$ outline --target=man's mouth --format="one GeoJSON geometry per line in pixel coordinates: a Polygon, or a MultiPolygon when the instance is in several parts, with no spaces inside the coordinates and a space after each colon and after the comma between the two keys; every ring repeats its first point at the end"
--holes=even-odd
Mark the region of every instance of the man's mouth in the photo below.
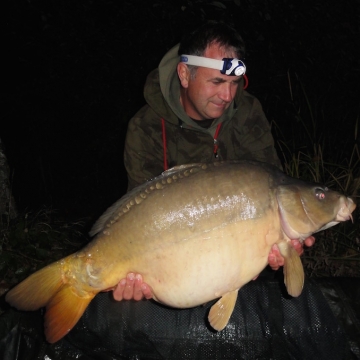
{"type": "Polygon", "coordinates": [[[214,102],[212,103],[215,107],[220,108],[226,108],[226,107],[228,103],[223,102],[221,103],[216,103],[214,102]]]}

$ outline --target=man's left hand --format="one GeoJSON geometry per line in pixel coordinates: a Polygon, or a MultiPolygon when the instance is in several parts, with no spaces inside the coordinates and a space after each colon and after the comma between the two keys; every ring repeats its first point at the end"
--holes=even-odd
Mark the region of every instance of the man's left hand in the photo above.
{"type": "MultiPolygon", "coordinates": [[[[268,261],[269,265],[273,270],[277,270],[282,266],[284,265],[284,258],[281,254],[279,249],[277,245],[275,245],[277,244],[273,245],[268,257],[268,261]]],[[[307,246],[311,246],[315,243],[315,238],[313,236],[309,236],[311,237],[306,238],[302,244],[299,240],[291,240],[291,243],[295,250],[298,252],[299,256],[303,254],[304,251],[303,246],[304,243],[307,246]]]]}

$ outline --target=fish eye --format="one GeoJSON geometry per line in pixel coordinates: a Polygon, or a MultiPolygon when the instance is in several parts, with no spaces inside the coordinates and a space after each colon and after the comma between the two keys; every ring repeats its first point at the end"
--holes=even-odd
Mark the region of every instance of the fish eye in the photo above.
{"type": "Polygon", "coordinates": [[[326,195],[325,194],[326,188],[325,191],[322,189],[321,188],[317,188],[315,191],[315,196],[320,200],[321,200],[325,199],[326,195]]]}

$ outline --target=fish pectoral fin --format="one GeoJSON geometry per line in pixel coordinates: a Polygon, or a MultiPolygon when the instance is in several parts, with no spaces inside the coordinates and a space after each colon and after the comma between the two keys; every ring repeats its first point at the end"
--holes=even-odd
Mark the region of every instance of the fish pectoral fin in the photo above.
{"type": "Polygon", "coordinates": [[[91,301],[97,293],[88,293],[84,296],[80,296],[75,292],[73,287],[69,285],[64,285],[50,300],[46,307],[46,311],[45,315],[44,324],[46,340],[50,343],[56,342],[66,335],[75,325],[78,321],[91,301]]]}
{"type": "Polygon", "coordinates": [[[300,257],[296,251],[290,243],[284,243],[279,246],[280,252],[284,258],[284,282],[286,286],[288,294],[294,297],[298,297],[301,293],[303,288],[304,282],[304,271],[302,263],[300,257]]]}
{"type": "Polygon", "coordinates": [[[238,293],[238,290],[227,293],[218,300],[211,308],[209,313],[208,318],[210,324],[215,330],[219,331],[225,328],[227,324],[234,309],[238,293]]]}

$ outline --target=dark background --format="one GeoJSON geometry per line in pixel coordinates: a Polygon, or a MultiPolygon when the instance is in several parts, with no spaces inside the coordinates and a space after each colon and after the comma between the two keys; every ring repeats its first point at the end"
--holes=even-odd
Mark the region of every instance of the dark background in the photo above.
{"type": "Polygon", "coordinates": [[[13,193],[20,212],[45,206],[51,206],[70,219],[85,216],[91,223],[110,205],[125,193],[127,184],[126,175],[123,165],[123,146],[128,120],[144,103],[142,91],[147,74],[156,67],[167,50],[180,41],[183,32],[196,27],[203,19],[227,20],[237,28],[247,44],[246,62],[250,84],[248,91],[259,98],[270,121],[275,121],[281,128],[285,139],[295,138],[295,149],[313,146],[310,140],[298,139],[296,127],[300,116],[307,121],[314,138],[326,140],[326,149],[336,153],[354,145],[356,120],[359,114],[359,24],[359,1],[352,0],[336,1],[273,0],[263,1],[239,0],[206,1],[198,0],[179,1],[163,0],[102,1],[86,0],[67,1],[45,0],[7,1],[5,15],[5,38],[3,56],[4,89],[0,133],[11,170],[13,193]]]}

